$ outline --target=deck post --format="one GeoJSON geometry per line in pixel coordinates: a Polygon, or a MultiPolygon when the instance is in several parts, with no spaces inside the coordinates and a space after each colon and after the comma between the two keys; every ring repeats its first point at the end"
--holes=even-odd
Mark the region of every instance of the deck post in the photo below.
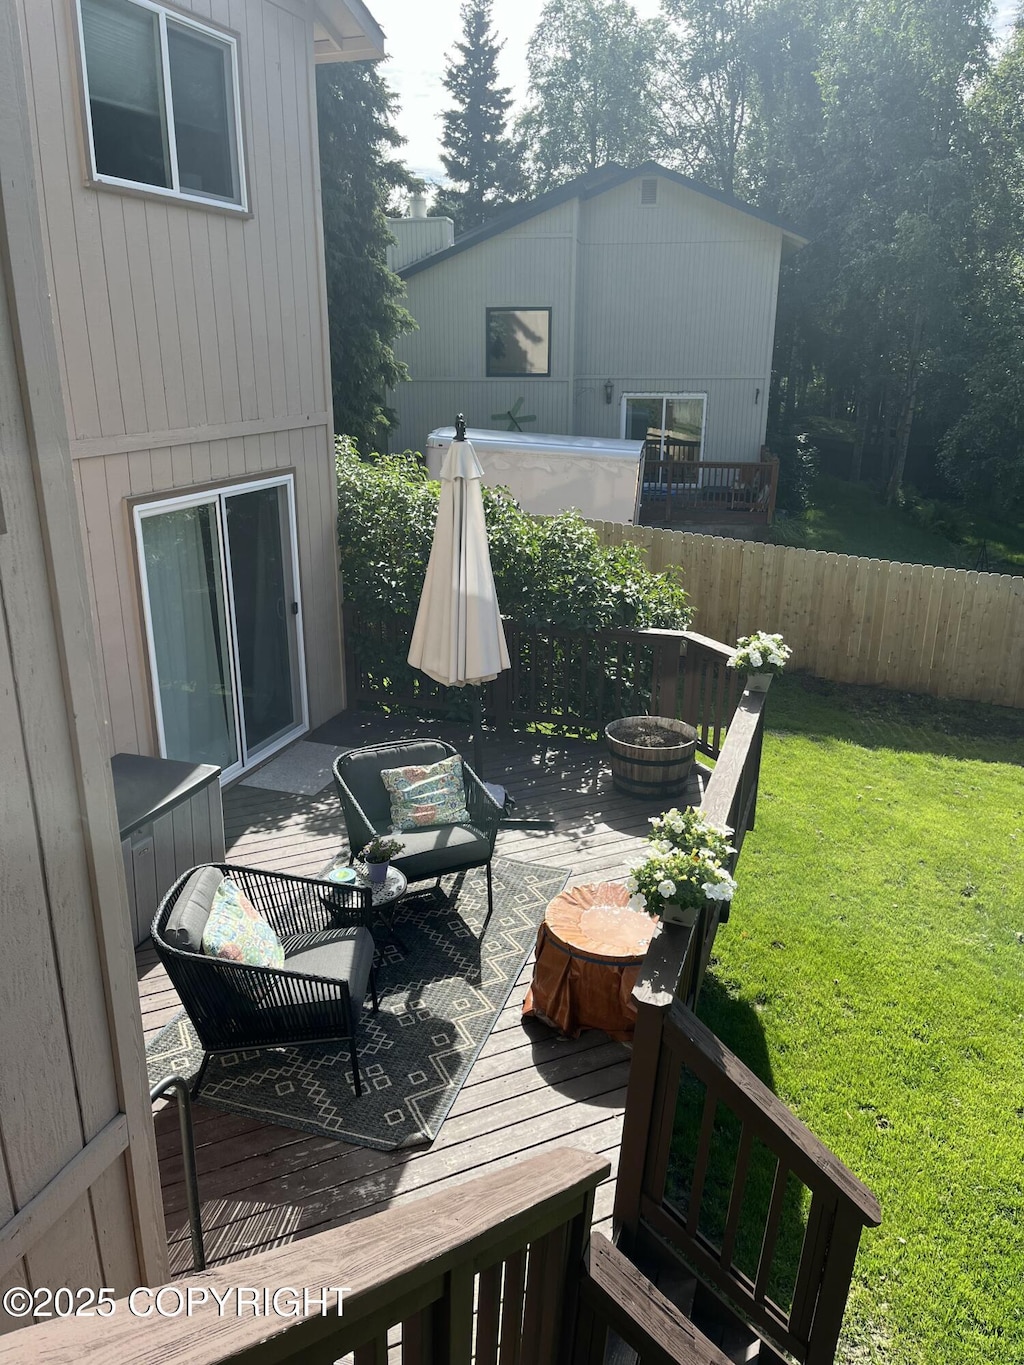
{"type": "Polygon", "coordinates": [[[658,1071],[664,1010],[656,1006],[637,999],[637,1016],[621,1138],[613,1214],[620,1236],[620,1243],[628,1252],[632,1247],[639,1229],[641,1195],[658,1071]]]}
{"type": "Polygon", "coordinates": [[[676,719],[678,707],[678,691],[683,642],[681,633],[675,638],[665,635],[656,642],[654,651],[651,694],[651,714],[676,719]]]}
{"type": "Polygon", "coordinates": [[[767,526],[773,524],[776,505],[779,473],[779,459],[765,450],[762,455],[771,463],[769,491],[769,495],[766,514],[767,526]]]}

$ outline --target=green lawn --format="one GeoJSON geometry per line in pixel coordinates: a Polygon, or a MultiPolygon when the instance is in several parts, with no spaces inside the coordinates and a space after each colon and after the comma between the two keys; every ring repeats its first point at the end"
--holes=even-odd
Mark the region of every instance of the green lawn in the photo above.
{"type": "Polygon", "coordinates": [[[848,1365],[1019,1365],[1024,1359],[1024,734],[1022,713],[835,686],[792,677],[772,684],[756,829],[744,845],[732,918],[716,939],[716,961],[700,1006],[706,1020],[878,1195],[884,1224],[863,1237],[839,1360],[848,1365]]]}
{"type": "Polygon", "coordinates": [[[962,518],[965,540],[957,544],[942,535],[919,526],[899,507],[887,507],[879,495],[866,484],[855,484],[823,475],[814,482],[811,506],[798,517],[780,516],[768,533],[772,543],[901,562],[968,568],[978,567],[980,550],[985,545],[990,568],[998,572],[1024,572],[1024,527],[1018,522],[1003,522],[964,513],[962,518]]]}

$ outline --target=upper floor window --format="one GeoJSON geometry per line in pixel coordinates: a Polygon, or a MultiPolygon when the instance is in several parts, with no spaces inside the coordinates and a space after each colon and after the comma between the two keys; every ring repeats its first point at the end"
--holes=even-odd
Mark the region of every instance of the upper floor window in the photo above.
{"type": "Polygon", "coordinates": [[[487,308],[487,375],[497,377],[549,376],[551,372],[550,361],[550,308],[487,308]]]}
{"type": "Polygon", "coordinates": [[[177,197],[246,207],[245,188],[242,168],[237,43],[232,37],[149,0],[78,0],[93,174],[98,181],[147,189],[177,197]]]}

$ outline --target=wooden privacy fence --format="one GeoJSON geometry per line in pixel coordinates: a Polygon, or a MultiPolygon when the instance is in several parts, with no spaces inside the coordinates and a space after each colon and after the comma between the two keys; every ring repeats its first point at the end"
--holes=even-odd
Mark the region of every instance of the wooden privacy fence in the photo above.
{"type": "Polygon", "coordinates": [[[695,612],[694,626],[704,634],[729,643],[756,629],[781,631],[794,651],[792,666],[831,681],[874,685],[937,696],[1024,707],[1024,577],[876,560],[656,528],[592,521],[604,544],[634,543],[643,550],[649,567],[657,572],[679,565],[695,612]]]}

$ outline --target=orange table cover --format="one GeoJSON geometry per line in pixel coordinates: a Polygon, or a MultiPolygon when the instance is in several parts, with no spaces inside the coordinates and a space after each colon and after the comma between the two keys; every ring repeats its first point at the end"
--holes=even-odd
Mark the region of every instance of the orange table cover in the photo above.
{"type": "Polygon", "coordinates": [[[657,922],[643,912],[628,909],[629,894],[621,884],[601,883],[577,886],[562,893],[550,903],[538,932],[534,977],[523,1006],[524,1016],[538,1017],[568,1036],[577,1037],[584,1028],[598,1028],[619,1041],[631,1041],[637,1013],[630,996],[657,922]]]}

